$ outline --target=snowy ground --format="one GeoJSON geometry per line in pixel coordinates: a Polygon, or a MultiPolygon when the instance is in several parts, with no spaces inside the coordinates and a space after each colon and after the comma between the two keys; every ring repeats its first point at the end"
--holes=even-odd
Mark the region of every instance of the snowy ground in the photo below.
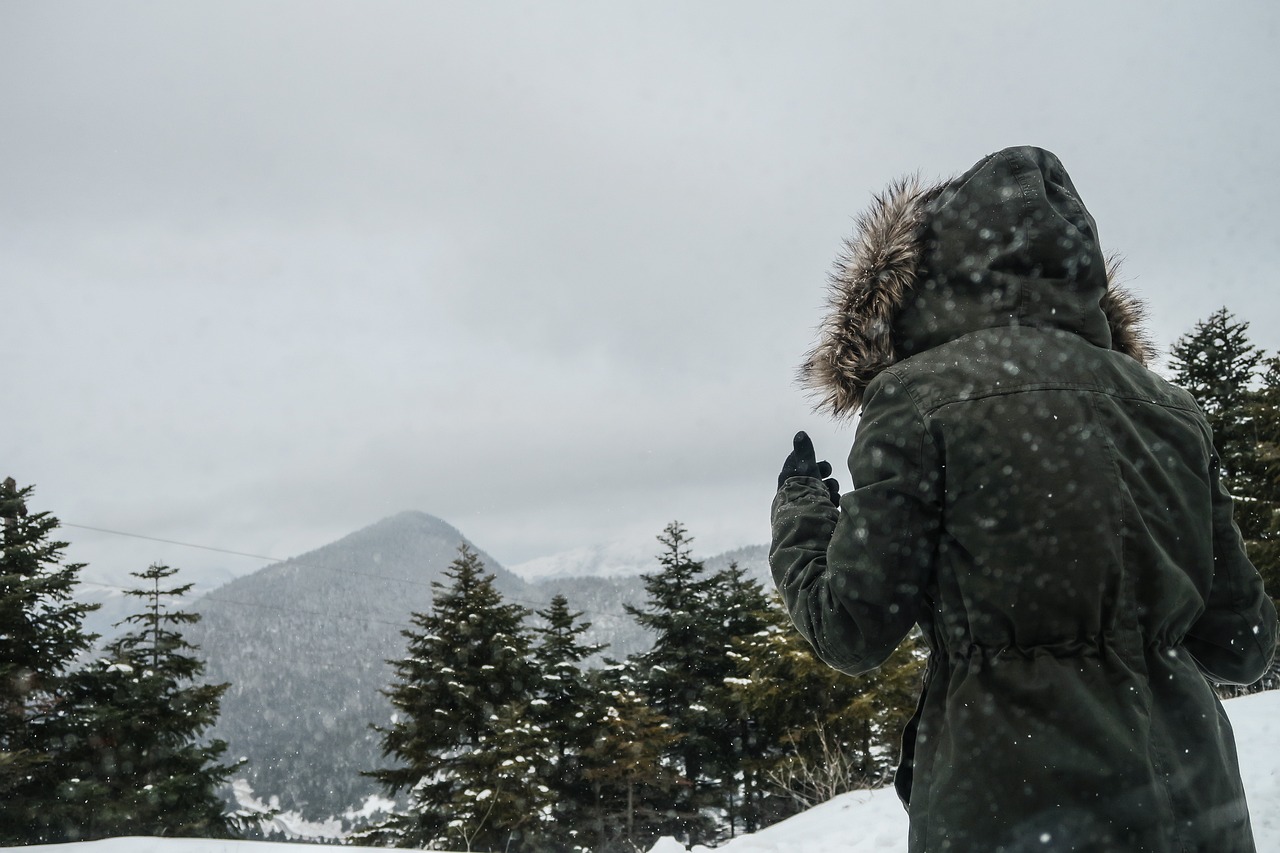
{"type": "MultiPolygon", "coordinates": [[[[907,819],[891,788],[847,794],[752,835],[741,836],[715,849],[721,853],[906,853],[907,819]]],[[[1280,750],[1280,690],[1225,702],[1239,744],[1248,745],[1241,750],[1240,761],[1259,853],[1280,853],[1280,750]]],[[[123,838],[77,844],[10,848],[15,851],[54,853],[318,853],[331,847],[261,842],[233,842],[193,839],[123,838]]],[[[650,853],[683,853],[683,845],[666,838],[653,847],[650,853]]],[[[695,853],[707,853],[708,847],[695,847],[695,853]]]]}

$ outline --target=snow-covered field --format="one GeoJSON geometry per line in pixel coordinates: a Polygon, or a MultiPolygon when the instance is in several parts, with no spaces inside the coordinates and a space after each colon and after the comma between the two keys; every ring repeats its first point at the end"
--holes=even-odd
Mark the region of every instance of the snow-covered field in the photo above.
{"type": "MultiPolygon", "coordinates": [[[[752,835],[741,836],[715,849],[719,853],[906,853],[907,818],[891,789],[849,793],[752,835]]],[[[1280,690],[1227,701],[1226,706],[1240,746],[1240,761],[1259,853],[1280,853],[1280,690]]],[[[76,844],[3,849],[50,853],[319,853],[328,847],[313,845],[183,839],[121,838],[76,844]]],[[[682,853],[683,845],[666,838],[654,846],[650,853],[682,853]]],[[[695,853],[707,853],[708,847],[695,847],[695,853]]]]}

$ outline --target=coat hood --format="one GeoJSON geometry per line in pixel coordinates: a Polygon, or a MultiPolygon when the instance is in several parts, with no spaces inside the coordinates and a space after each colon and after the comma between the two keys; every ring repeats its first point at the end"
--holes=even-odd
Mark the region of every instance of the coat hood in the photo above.
{"type": "Polygon", "coordinates": [[[827,314],[819,328],[818,341],[801,368],[801,383],[820,396],[817,408],[838,417],[854,415],[870,382],[883,370],[908,357],[981,329],[1009,326],[1053,327],[1078,334],[1100,347],[1118,351],[1145,365],[1153,350],[1143,326],[1144,306],[1113,280],[1117,264],[1100,251],[1095,224],[1057,157],[1041,148],[1008,148],[985,158],[960,177],[938,185],[907,177],[889,186],[858,219],[831,276],[827,314]]]}

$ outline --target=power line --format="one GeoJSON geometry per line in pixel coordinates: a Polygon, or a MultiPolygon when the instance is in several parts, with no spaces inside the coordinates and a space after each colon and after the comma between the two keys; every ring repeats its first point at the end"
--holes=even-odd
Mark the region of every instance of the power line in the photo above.
{"type": "Polygon", "coordinates": [[[278,558],[264,555],[254,554],[217,547],[185,542],[146,535],[66,522],[60,522],[61,526],[162,543],[226,554],[273,562],[284,562],[278,558]]]}
{"type": "MultiPolygon", "coordinates": [[[[370,611],[359,611],[370,615],[360,618],[345,614],[310,610],[294,607],[285,607],[263,603],[234,600],[207,593],[200,596],[204,600],[225,604],[271,610],[287,613],[292,613],[363,623],[374,622],[398,628],[405,628],[409,621],[401,623],[391,622],[372,615],[370,611]]],[[[126,592],[131,591],[125,587],[93,581],[81,580],[79,584],[126,592]]]]}
{"type": "MultiPolygon", "coordinates": [[[[61,526],[84,530],[237,556],[279,564],[288,563],[296,566],[343,576],[351,575],[392,582],[431,588],[435,582],[425,582],[350,569],[338,570],[292,558],[285,559],[230,549],[93,526],[64,522],[60,522],[61,526]]],[[[630,617],[625,611],[601,611],[581,610],[582,615],[598,617],[630,617]]],[[[548,603],[509,597],[507,600],[534,608],[545,607],[548,603]]],[[[97,582],[95,585],[126,592],[126,588],[97,582]]],[[[206,593],[205,598],[216,601],[220,600],[206,593]]],[[[249,605],[244,606],[269,606],[265,605],[249,605]]]]}

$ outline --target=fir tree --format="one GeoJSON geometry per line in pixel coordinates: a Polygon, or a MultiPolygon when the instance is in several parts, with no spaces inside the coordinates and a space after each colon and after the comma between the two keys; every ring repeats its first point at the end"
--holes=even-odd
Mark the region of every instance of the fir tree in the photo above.
{"type": "MultiPolygon", "coordinates": [[[[1249,556],[1262,577],[1266,588],[1275,603],[1280,607],[1280,357],[1273,356],[1265,360],[1261,387],[1250,395],[1249,412],[1255,440],[1250,500],[1244,503],[1248,518],[1241,526],[1246,536],[1246,545],[1249,556]]],[[[1254,689],[1280,689],[1280,657],[1254,689]]],[[[1238,507],[1236,515],[1242,514],[1238,507]]]]}
{"type": "Polygon", "coordinates": [[[628,608],[640,624],[656,633],[653,649],[635,660],[644,677],[644,691],[656,710],[668,719],[679,736],[668,758],[685,774],[673,833],[687,841],[714,843],[722,834],[734,834],[739,824],[751,828],[759,824],[747,770],[752,724],[725,687],[725,679],[734,675],[733,647],[737,639],[757,632],[765,623],[766,597],[760,585],[747,577],[735,563],[711,576],[690,554],[690,538],[678,522],[671,523],[658,538],[665,550],[659,556],[661,571],[644,577],[648,597],[646,609],[628,608]],[[707,818],[717,812],[724,817],[719,827],[707,818]]]}
{"type": "Polygon", "coordinates": [[[505,603],[477,555],[464,544],[446,573],[450,585],[433,582],[434,600],[430,614],[412,613],[412,627],[402,632],[408,642],[405,657],[393,663],[397,681],[385,692],[398,714],[390,727],[373,727],[382,735],[383,754],[397,761],[399,765],[365,773],[381,782],[390,794],[408,790],[410,810],[365,833],[364,840],[390,842],[402,846],[421,846],[446,837],[466,842],[458,827],[474,825],[474,810],[466,792],[496,787],[497,779],[487,785],[474,778],[478,750],[492,750],[501,739],[503,714],[509,715],[512,707],[526,707],[536,686],[535,674],[529,658],[530,639],[523,621],[528,611],[517,605],[505,603]]]}
{"type": "Polygon", "coordinates": [[[60,522],[48,512],[28,512],[27,503],[34,487],[18,488],[12,477],[0,484],[0,518],[3,522],[3,550],[0,554],[0,802],[0,843],[26,844],[45,840],[43,815],[66,776],[57,759],[61,744],[56,725],[65,709],[61,706],[64,683],[75,658],[89,648],[94,638],[82,631],[83,616],[97,607],[73,602],[72,592],[83,564],[63,563],[65,543],[52,538],[60,522]]]}
{"type": "MultiPolygon", "coordinates": [[[[1276,459],[1280,440],[1280,362],[1275,358],[1265,359],[1265,354],[1248,340],[1248,322],[1238,321],[1223,307],[1175,343],[1171,359],[1175,381],[1187,388],[1207,415],[1221,462],[1223,482],[1234,498],[1233,516],[1244,538],[1249,557],[1260,572],[1273,599],[1280,594],[1280,464],[1276,459]]],[[[1259,682],[1248,687],[1219,686],[1219,693],[1226,697],[1280,687],[1280,666],[1275,665],[1259,682]]]]}
{"type": "Polygon", "coordinates": [[[1219,454],[1225,483],[1234,493],[1245,485],[1254,452],[1252,431],[1247,403],[1263,354],[1248,340],[1248,322],[1238,321],[1224,307],[1196,324],[1192,332],[1181,337],[1172,347],[1170,360],[1174,381],[1188,390],[1204,411],[1213,433],[1215,446],[1219,454]]]}
{"type": "Polygon", "coordinates": [[[240,823],[227,815],[218,791],[240,765],[219,763],[227,745],[220,739],[201,745],[200,736],[217,722],[221,697],[230,685],[197,683],[205,667],[180,629],[199,620],[199,615],[173,608],[170,603],[186,594],[192,585],[163,586],[178,570],[156,563],[143,572],[131,573],[146,585],[126,592],[144,601],[144,609],[121,622],[134,628],[107,645],[97,660],[68,679],[64,702],[61,763],[66,780],[59,786],[57,799],[41,816],[66,841],[127,835],[232,838],[240,823]]]}
{"type": "Polygon", "coordinates": [[[761,826],[758,779],[754,770],[754,756],[757,751],[752,717],[736,700],[728,683],[737,673],[736,646],[766,627],[769,619],[770,601],[762,586],[751,578],[734,562],[711,577],[706,622],[712,632],[704,649],[708,679],[704,704],[710,712],[702,717],[701,740],[709,750],[706,754],[706,766],[714,778],[711,783],[720,807],[725,814],[729,834],[734,836],[740,823],[745,832],[753,832],[761,826]]]}
{"type": "Polygon", "coordinates": [[[461,753],[451,769],[456,785],[449,811],[450,818],[444,835],[449,845],[467,850],[489,850],[513,853],[541,853],[566,849],[552,842],[554,795],[544,781],[551,767],[549,760],[551,745],[541,727],[527,712],[527,706],[508,704],[491,717],[490,733],[481,734],[475,749],[461,753]]]}
{"type": "Polygon", "coordinates": [[[669,721],[680,738],[674,742],[669,757],[684,776],[680,796],[675,805],[672,834],[687,843],[713,840],[715,830],[704,810],[717,804],[717,793],[704,775],[708,757],[717,749],[709,695],[717,674],[716,655],[712,652],[721,634],[711,602],[713,583],[702,563],[692,558],[687,530],[677,522],[671,522],[657,538],[664,549],[659,556],[660,570],[642,576],[647,594],[646,608],[625,607],[639,624],[655,634],[653,649],[637,658],[635,663],[643,678],[643,690],[654,710],[669,721]]]}
{"type": "Polygon", "coordinates": [[[582,844],[584,816],[593,805],[592,783],[585,776],[583,754],[594,742],[602,711],[600,694],[583,671],[584,662],[604,646],[584,643],[581,636],[590,628],[590,623],[579,621],[583,613],[571,611],[564,595],[555,595],[546,610],[536,612],[543,624],[533,630],[537,637],[534,659],[538,674],[537,696],[530,705],[529,715],[541,728],[549,749],[548,768],[543,780],[549,789],[553,806],[553,818],[544,829],[544,835],[564,850],[582,844]]]}
{"type": "Polygon", "coordinates": [[[755,748],[749,762],[758,779],[768,780],[759,796],[763,823],[771,822],[845,791],[882,784],[896,763],[901,732],[914,708],[921,682],[924,652],[922,643],[913,636],[878,671],[852,678],[829,667],[819,659],[792,625],[781,601],[775,598],[769,612],[769,625],[735,645],[738,675],[728,681],[734,696],[752,720],[755,748]]]}
{"type": "Polygon", "coordinates": [[[667,718],[654,708],[640,689],[640,680],[631,663],[613,664],[595,675],[605,705],[597,723],[594,743],[583,751],[585,774],[593,789],[593,803],[586,816],[595,841],[592,853],[632,852],[649,848],[662,834],[668,834],[676,827],[673,818],[682,782],[679,772],[665,759],[682,738],[667,718]]]}

